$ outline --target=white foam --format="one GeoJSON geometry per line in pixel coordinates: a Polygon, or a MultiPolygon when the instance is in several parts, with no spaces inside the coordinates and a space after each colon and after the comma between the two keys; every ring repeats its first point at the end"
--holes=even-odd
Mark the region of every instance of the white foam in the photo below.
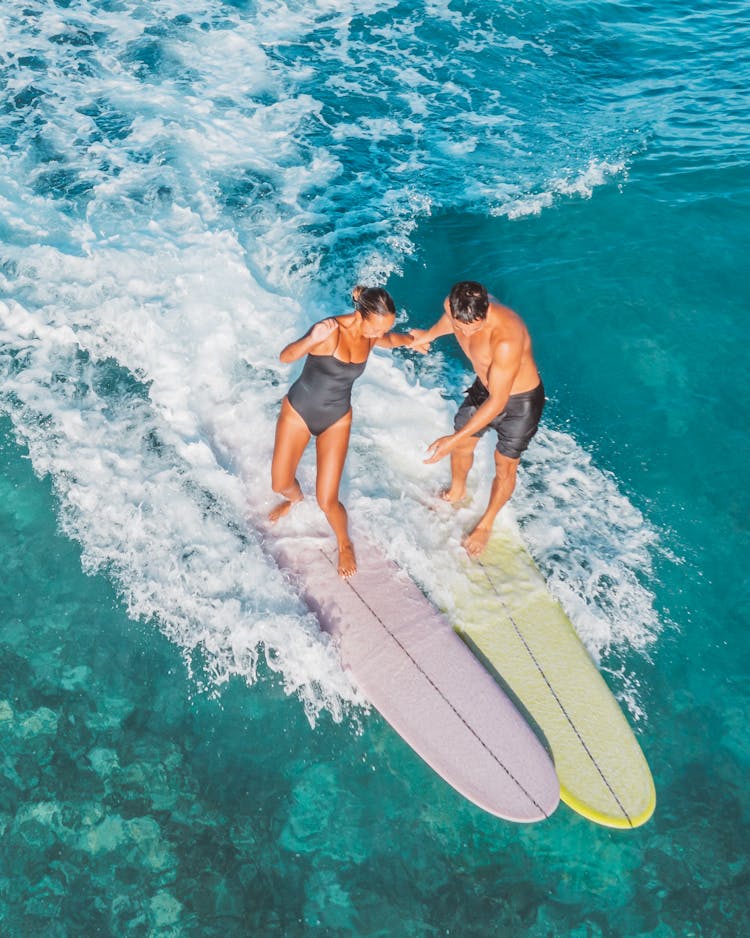
{"type": "MultiPolygon", "coordinates": [[[[653,596],[653,556],[658,547],[658,533],[624,495],[613,478],[600,470],[570,434],[542,426],[523,460],[513,501],[501,512],[497,525],[521,526],[523,540],[545,574],[552,593],[559,599],[595,660],[614,660],[631,651],[645,656],[662,630],[653,596]]],[[[358,506],[357,516],[363,518],[368,532],[394,559],[406,566],[441,607],[451,612],[464,558],[459,539],[478,519],[486,503],[494,468],[491,443],[486,439],[478,446],[469,485],[470,505],[459,509],[439,503],[434,494],[450,477],[447,461],[428,466],[422,463],[427,445],[450,430],[455,404],[445,400],[438,388],[416,387],[402,371],[395,373],[380,356],[368,368],[357,395],[358,432],[353,440],[348,473],[358,506]]],[[[619,695],[636,717],[640,714],[636,679],[623,668],[613,675],[619,695]]]]}
{"type": "MultiPolygon", "coordinates": [[[[479,119],[471,114],[478,90],[472,44],[485,43],[480,30],[440,0],[398,22],[391,57],[351,30],[352,21],[396,6],[387,0],[261,1],[248,15],[210,0],[149,4],[131,0],[106,8],[82,1],[69,10],[40,8],[33,32],[18,1],[3,25],[6,50],[46,60],[46,72],[19,64],[9,85],[11,94],[35,86],[42,92],[30,131],[0,153],[0,207],[9,237],[0,257],[2,287],[14,300],[0,308],[4,401],[39,473],[53,478],[65,531],[81,542],[85,566],[111,575],[134,615],[156,620],[212,688],[237,675],[254,681],[263,656],[314,718],[323,707],[338,717],[357,697],[315,621],[266,557],[258,531],[245,521],[249,506],[255,518],[270,504],[269,468],[277,404],[294,371],[278,365],[277,351],[318,317],[345,310],[346,295],[330,285],[383,279],[411,250],[415,224],[435,207],[500,204],[511,217],[525,212],[514,180],[498,182],[502,159],[528,166],[530,125],[490,87],[479,119]],[[446,65],[422,36],[424,15],[439,23],[464,58],[446,65]],[[49,39],[73,25],[101,37],[87,50],[89,69],[76,69],[76,48],[49,39]],[[132,54],[156,24],[165,72],[152,74],[132,54]],[[56,168],[87,189],[81,196],[48,179],[56,168]],[[337,113],[338,94],[353,95],[360,119],[337,113]],[[302,48],[308,59],[285,61],[286,48],[302,48]],[[50,159],[34,157],[36,147],[46,147],[50,159]]],[[[450,610],[462,532],[478,506],[456,512],[428,498],[447,469],[422,464],[425,445],[449,430],[453,406],[437,390],[445,380],[438,356],[417,384],[408,366],[377,353],[355,393],[356,418],[344,489],[355,527],[367,531],[414,575],[439,604],[450,610]]],[[[557,478],[558,463],[584,460],[571,437],[546,433],[531,451],[515,503],[530,545],[594,653],[623,642],[645,649],[655,630],[641,576],[648,571],[648,544],[612,521],[627,514],[627,501],[588,462],[575,478],[557,478]],[[610,547],[603,567],[575,523],[586,499],[598,504],[586,521],[610,547]],[[542,525],[528,494],[539,486],[546,502],[542,525]],[[612,581],[606,600],[598,582],[612,581]]],[[[596,161],[570,177],[538,170],[540,199],[585,195],[621,169],[596,161]]],[[[317,507],[308,502],[288,524],[326,529],[317,507]]],[[[302,483],[311,492],[315,467],[309,452],[301,468],[302,483]]],[[[479,459],[477,477],[489,484],[487,455],[479,459]]]]}
{"type": "Polygon", "coordinates": [[[546,208],[551,207],[560,196],[578,196],[582,198],[590,198],[597,187],[607,184],[615,176],[624,176],[626,169],[626,161],[591,160],[585,169],[569,177],[552,178],[543,190],[525,196],[509,197],[507,191],[500,194],[500,204],[491,209],[491,214],[516,219],[530,215],[539,215],[546,208]]]}
{"type": "Polygon", "coordinates": [[[88,570],[105,570],[120,586],[132,615],[154,619],[189,657],[199,648],[208,685],[217,686],[234,674],[255,680],[259,654],[282,675],[287,689],[300,695],[312,720],[322,706],[340,717],[342,702],[359,700],[317,625],[264,552],[257,530],[246,526],[248,485],[266,485],[277,389],[255,376],[268,366],[270,357],[253,352],[264,317],[284,321],[283,303],[257,289],[252,297],[246,270],[228,263],[218,269],[216,252],[207,249],[216,277],[206,290],[214,296],[238,276],[248,302],[244,311],[216,313],[200,286],[204,256],[186,251],[180,260],[183,290],[156,308],[133,307],[133,300],[148,282],[151,292],[167,296],[178,271],[172,258],[106,252],[74,261],[42,248],[28,260],[45,265],[48,279],[62,265],[67,276],[57,306],[35,314],[14,303],[1,312],[0,343],[23,357],[23,372],[5,375],[5,391],[16,402],[11,412],[38,474],[51,474],[60,500],[62,527],[82,543],[84,564],[88,570]],[[218,443],[226,426],[254,452],[253,480],[227,472],[218,443]],[[117,401],[105,383],[109,371],[122,380],[122,365],[151,383],[148,389],[117,401]],[[253,369],[242,375],[238,352],[253,369]],[[101,284],[110,296],[99,305],[101,284]],[[66,309],[75,300],[75,315],[66,309]]]}

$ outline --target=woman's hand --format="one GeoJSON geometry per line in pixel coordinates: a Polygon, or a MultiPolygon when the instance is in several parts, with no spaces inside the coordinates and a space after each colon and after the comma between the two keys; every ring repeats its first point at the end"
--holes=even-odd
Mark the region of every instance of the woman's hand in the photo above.
{"type": "Polygon", "coordinates": [[[338,323],[336,319],[331,317],[314,324],[305,335],[286,346],[281,352],[279,357],[282,362],[287,364],[298,360],[328,339],[337,327],[338,323]]]}
{"type": "Polygon", "coordinates": [[[430,348],[431,344],[431,339],[424,339],[429,330],[415,329],[414,328],[409,330],[409,334],[412,339],[411,345],[409,347],[413,350],[421,353],[426,354],[430,348]]]}
{"type": "Polygon", "coordinates": [[[320,344],[326,340],[333,332],[337,328],[338,324],[336,319],[332,317],[323,320],[315,324],[310,331],[310,338],[313,346],[320,344]]]}

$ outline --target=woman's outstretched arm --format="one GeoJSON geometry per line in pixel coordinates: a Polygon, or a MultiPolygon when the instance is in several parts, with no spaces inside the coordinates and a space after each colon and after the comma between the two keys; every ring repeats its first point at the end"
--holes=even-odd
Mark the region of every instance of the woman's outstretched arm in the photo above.
{"type": "MultiPolygon", "coordinates": [[[[414,339],[410,333],[404,333],[388,332],[383,336],[375,340],[374,344],[376,347],[389,348],[408,347],[412,346],[414,339]]],[[[420,348],[418,351],[427,351],[420,348]]]]}

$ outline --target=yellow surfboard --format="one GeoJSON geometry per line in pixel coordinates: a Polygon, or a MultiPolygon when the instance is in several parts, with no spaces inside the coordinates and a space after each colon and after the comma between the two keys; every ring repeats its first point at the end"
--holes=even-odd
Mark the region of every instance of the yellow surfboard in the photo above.
{"type": "Polygon", "coordinates": [[[545,736],[551,750],[561,788],[561,798],[569,807],[595,822],[615,828],[633,828],[645,823],[655,810],[655,790],[649,766],[627,720],[559,603],[550,595],[541,573],[517,536],[506,530],[495,535],[480,560],[469,565],[465,595],[457,596],[457,631],[486,665],[509,688],[545,736]]]}

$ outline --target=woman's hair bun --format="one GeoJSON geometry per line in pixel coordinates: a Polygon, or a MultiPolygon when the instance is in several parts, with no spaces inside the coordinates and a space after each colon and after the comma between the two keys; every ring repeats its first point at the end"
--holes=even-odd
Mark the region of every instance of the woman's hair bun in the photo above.
{"type": "Polygon", "coordinates": [[[396,314],[395,304],[387,291],[380,287],[369,287],[357,284],[352,291],[352,297],[356,308],[366,320],[371,315],[379,315],[383,316],[396,314]]]}

